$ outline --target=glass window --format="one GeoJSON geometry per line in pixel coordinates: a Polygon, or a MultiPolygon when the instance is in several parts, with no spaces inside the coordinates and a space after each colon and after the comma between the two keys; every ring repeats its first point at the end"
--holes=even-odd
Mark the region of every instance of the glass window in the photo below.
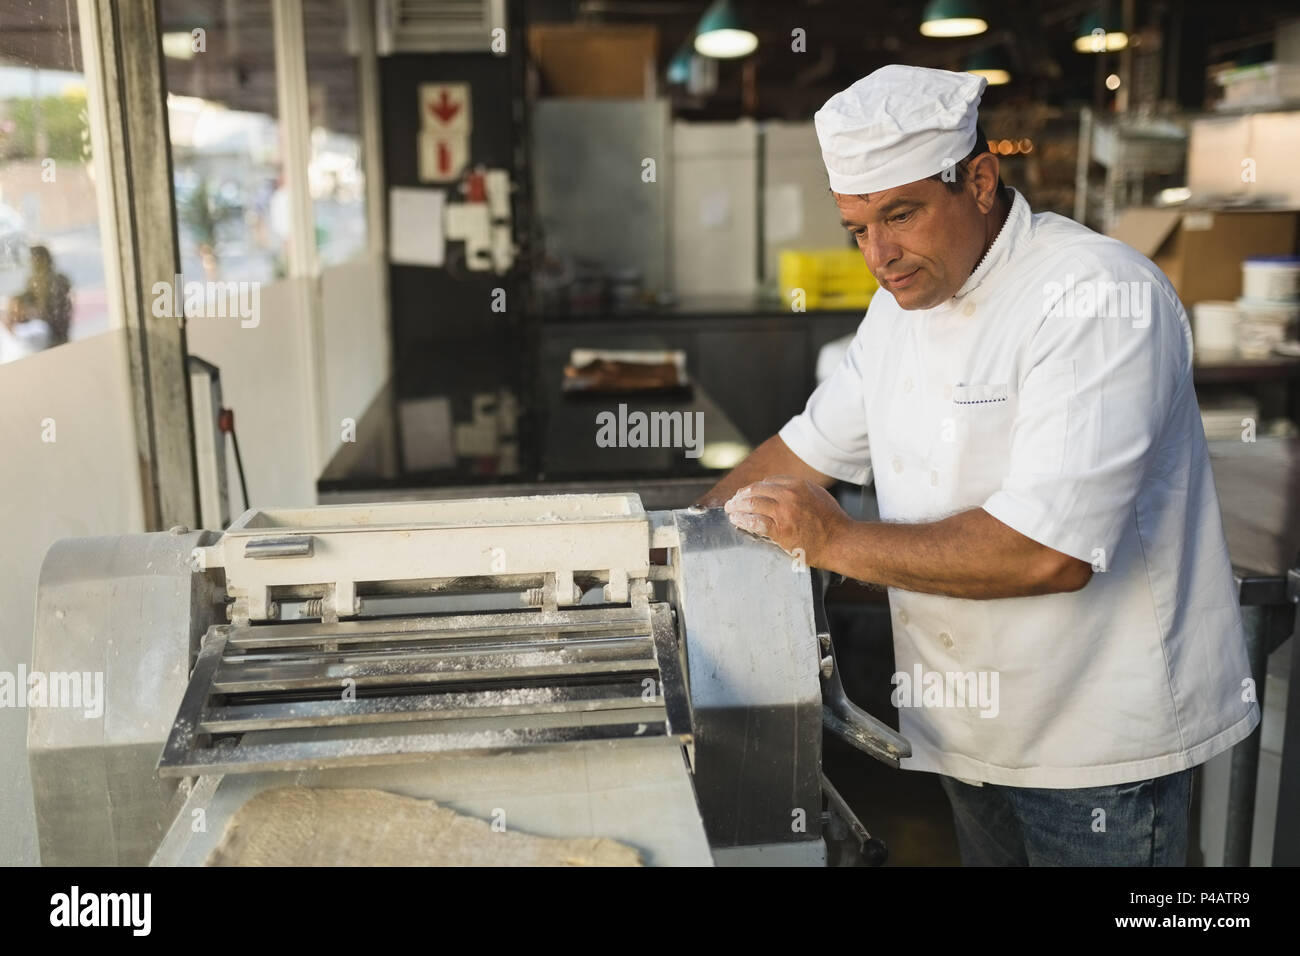
{"type": "Polygon", "coordinates": [[[111,324],[96,183],[100,172],[92,156],[87,91],[75,3],[55,4],[25,0],[0,0],[0,364],[108,329],[111,324]]]}
{"type": "Polygon", "coordinates": [[[160,0],[158,5],[163,48],[176,210],[182,274],[204,280],[270,281],[288,274],[287,249],[290,233],[290,205],[278,119],[273,26],[270,2],[196,3],[191,0],[160,0]]]}
{"type": "Polygon", "coordinates": [[[322,267],[344,262],[364,252],[367,245],[365,186],[360,119],[360,87],[359,52],[356,29],[349,19],[349,10],[355,8],[345,0],[304,0],[304,32],[312,149],[308,178],[314,211],[315,230],[319,261],[322,267]]]}

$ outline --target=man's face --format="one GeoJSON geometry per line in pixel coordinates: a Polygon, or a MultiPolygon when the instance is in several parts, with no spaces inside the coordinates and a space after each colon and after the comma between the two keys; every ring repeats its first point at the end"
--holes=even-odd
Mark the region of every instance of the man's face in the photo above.
{"type": "Polygon", "coordinates": [[[942,182],[927,179],[863,196],[833,193],[844,226],[854,237],[871,273],[905,311],[933,308],[955,295],[973,270],[984,248],[986,223],[980,189],[968,181],[958,193],[942,182]]]}

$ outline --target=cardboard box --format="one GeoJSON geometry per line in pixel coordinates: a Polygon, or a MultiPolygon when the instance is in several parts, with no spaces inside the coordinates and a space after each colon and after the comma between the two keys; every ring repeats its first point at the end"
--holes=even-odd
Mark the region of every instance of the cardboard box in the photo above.
{"type": "Polygon", "coordinates": [[[1293,254],[1296,248],[1297,228],[1300,224],[1300,213],[1291,211],[1240,211],[1163,209],[1136,207],[1124,211],[1110,234],[1132,246],[1153,261],[1168,277],[1188,310],[1196,302],[1211,300],[1234,300],[1241,295],[1242,261],[1251,256],[1293,254]]]}
{"type": "Polygon", "coordinates": [[[558,97],[641,98],[655,95],[659,33],[656,27],[644,26],[588,26],[572,24],[536,24],[528,28],[529,51],[542,79],[542,95],[558,97]]]}
{"type": "Polygon", "coordinates": [[[1187,162],[1187,183],[1195,203],[1206,206],[1221,205],[1227,202],[1253,202],[1277,208],[1300,208],[1300,185],[1295,174],[1295,158],[1300,147],[1300,111],[1249,113],[1235,116],[1198,118],[1192,121],[1189,134],[1187,162]]]}

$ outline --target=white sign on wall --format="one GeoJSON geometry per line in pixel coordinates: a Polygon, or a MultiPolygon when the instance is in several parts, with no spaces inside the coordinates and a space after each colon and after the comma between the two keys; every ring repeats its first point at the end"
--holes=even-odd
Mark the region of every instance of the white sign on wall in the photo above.
{"type": "Polygon", "coordinates": [[[458,179],[468,163],[468,135],[461,133],[446,134],[425,129],[419,134],[419,178],[425,182],[446,182],[458,179]]]}
{"type": "Polygon", "coordinates": [[[466,83],[429,83],[419,85],[419,95],[422,129],[444,132],[469,132],[471,127],[470,112],[470,86],[466,83]]]}
{"type": "Polygon", "coordinates": [[[417,146],[419,157],[419,177],[422,182],[445,182],[458,179],[469,161],[469,137],[472,126],[470,108],[470,86],[466,83],[426,83],[419,86],[419,103],[421,119],[421,130],[417,146]]]}
{"type": "Polygon", "coordinates": [[[389,261],[396,264],[440,267],[444,266],[445,248],[443,218],[445,203],[444,189],[394,187],[390,191],[389,222],[389,261]]]}

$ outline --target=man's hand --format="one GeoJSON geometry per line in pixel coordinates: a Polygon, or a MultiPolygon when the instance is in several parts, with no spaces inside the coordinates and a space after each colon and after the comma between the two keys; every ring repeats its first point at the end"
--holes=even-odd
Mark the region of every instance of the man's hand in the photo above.
{"type": "Polygon", "coordinates": [[[808,566],[828,567],[841,535],[854,523],[824,487],[806,479],[787,476],[773,476],[741,488],[724,506],[730,520],[736,527],[768,538],[790,553],[801,550],[808,566]]]}

